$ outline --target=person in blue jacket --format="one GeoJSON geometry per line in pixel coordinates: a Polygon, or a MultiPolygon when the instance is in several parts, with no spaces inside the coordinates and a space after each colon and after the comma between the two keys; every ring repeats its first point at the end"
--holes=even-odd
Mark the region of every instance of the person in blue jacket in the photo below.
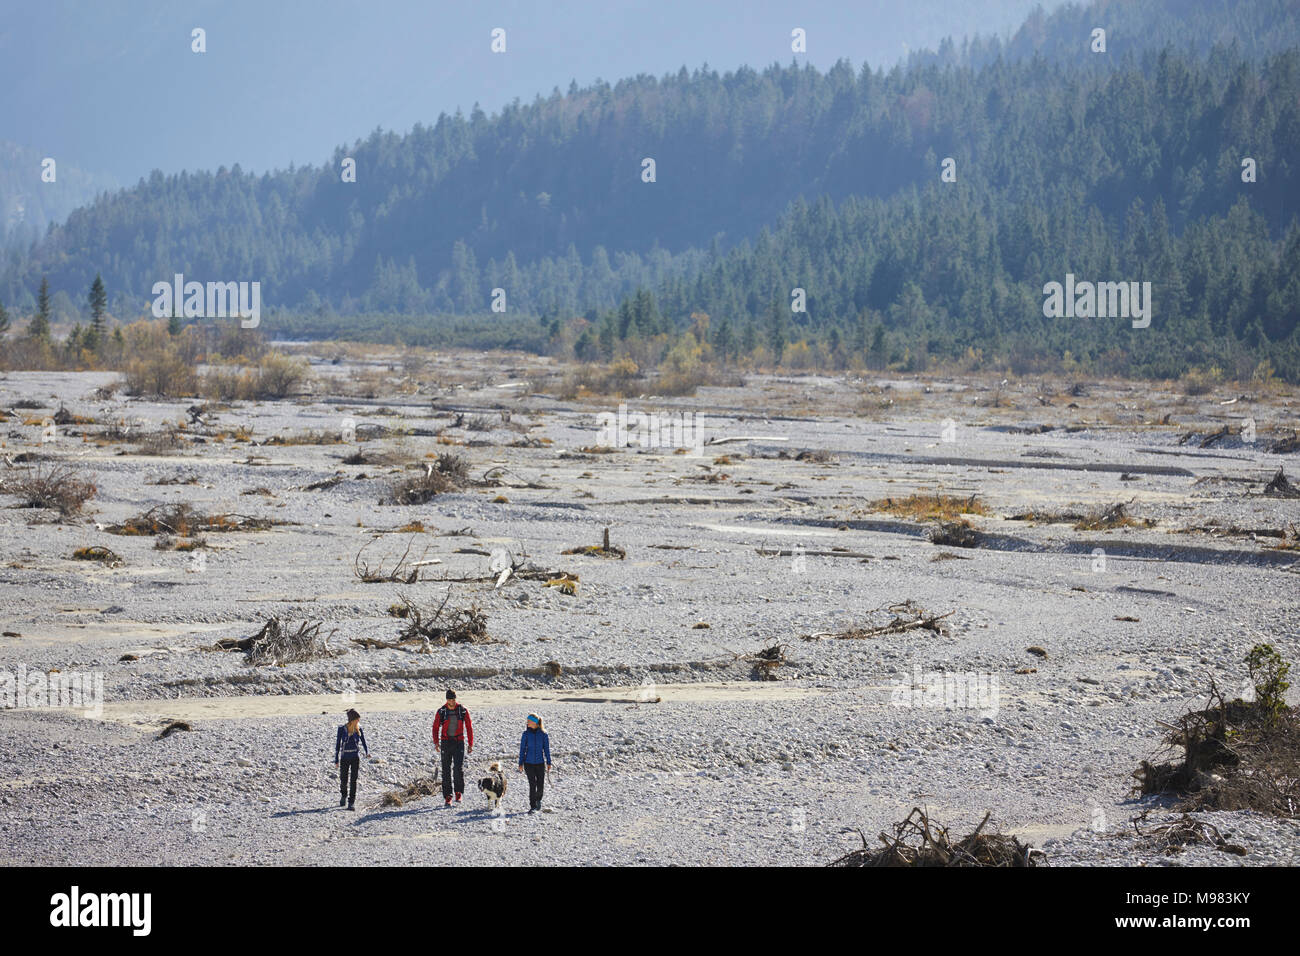
{"type": "Polygon", "coordinates": [[[544,731],[541,719],[537,714],[529,714],[527,718],[527,728],[522,734],[519,753],[519,772],[526,772],[529,785],[530,808],[529,814],[540,810],[546,774],[551,770],[551,759],[548,734],[544,731]]]}
{"type": "Polygon", "coordinates": [[[340,807],[346,805],[349,810],[354,810],[361,749],[369,756],[368,746],[359,724],[360,714],[354,709],[349,709],[346,714],[347,723],[338,727],[336,738],[335,764],[340,770],[340,807]]]}

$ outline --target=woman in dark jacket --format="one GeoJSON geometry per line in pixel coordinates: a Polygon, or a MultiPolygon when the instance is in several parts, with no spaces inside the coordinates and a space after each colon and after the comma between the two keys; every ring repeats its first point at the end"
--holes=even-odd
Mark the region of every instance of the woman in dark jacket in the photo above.
{"type": "Polygon", "coordinates": [[[354,709],[349,709],[346,714],[347,723],[338,727],[336,738],[335,765],[340,768],[340,807],[346,805],[349,810],[354,810],[361,749],[369,758],[368,746],[359,724],[360,714],[354,709]]]}
{"type": "Polygon", "coordinates": [[[540,810],[546,774],[551,770],[551,759],[548,734],[543,729],[541,718],[534,713],[527,716],[527,729],[522,733],[519,755],[519,772],[526,772],[529,785],[530,805],[530,814],[540,810]]]}

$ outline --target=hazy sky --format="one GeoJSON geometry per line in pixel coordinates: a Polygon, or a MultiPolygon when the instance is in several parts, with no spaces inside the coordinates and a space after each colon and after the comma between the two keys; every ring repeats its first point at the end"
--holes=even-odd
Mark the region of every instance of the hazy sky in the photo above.
{"type": "Polygon", "coordinates": [[[790,30],[806,29],[809,61],[824,69],[840,58],[889,67],[910,49],[936,46],[941,37],[1007,32],[1017,26],[1037,0],[783,0],[521,0],[514,2],[411,0],[148,0],[5,0],[0,27],[0,137],[88,170],[108,172],[127,185],[156,167],[168,172],[235,164],[255,170],[324,161],[334,147],[365,136],[377,126],[402,131],[478,101],[489,113],[508,102],[580,83],[708,65],[719,70],[791,61],[790,30]],[[495,26],[506,29],[507,53],[492,54],[489,35],[495,26]],[[206,29],[207,53],[191,53],[191,29],[206,29]]]}

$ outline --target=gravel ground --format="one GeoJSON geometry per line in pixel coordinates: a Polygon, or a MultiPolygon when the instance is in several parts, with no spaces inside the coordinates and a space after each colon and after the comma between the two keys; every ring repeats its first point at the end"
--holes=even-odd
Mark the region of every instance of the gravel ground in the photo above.
{"type": "MultiPolygon", "coordinates": [[[[761,436],[688,455],[635,447],[597,455],[596,412],[611,411],[492,387],[517,376],[503,366],[495,382],[468,382],[439,401],[384,407],[345,399],[251,404],[217,410],[203,438],[162,455],[118,454],[132,443],[96,442],[96,426],[67,426],[49,443],[25,419],[66,407],[98,421],[178,421],[188,404],[93,398],[108,375],[12,373],[0,381],[0,410],[34,397],[48,407],[10,415],[3,452],[75,461],[100,489],[81,518],[0,507],[0,616],[0,667],[103,675],[104,705],[97,718],[41,707],[1,713],[0,863],[406,863],[454,857],[461,863],[825,864],[921,806],[958,834],[992,810],[996,826],[1044,847],[1052,865],[1183,864],[1223,866],[1295,864],[1297,824],[1240,813],[1199,814],[1248,849],[1244,858],[1199,845],[1170,857],[1128,823],[1152,802],[1132,798],[1130,771],[1158,750],[1158,725],[1200,702],[1208,679],[1239,689],[1248,648],[1263,640],[1297,660],[1297,552],[1269,549],[1276,539],[1192,530],[1206,527],[1279,528],[1296,523],[1300,501],[1261,497],[1260,486],[1289,459],[1252,444],[1178,445],[1185,429],[1216,430],[1214,403],[1179,410],[1183,426],[1151,427],[1167,409],[1137,386],[1098,386],[1081,409],[978,405],[968,383],[874,385],[819,378],[754,380],[742,388],[701,390],[709,436],[761,436]],[[473,788],[453,810],[432,799],[381,810],[378,795],[433,768],[429,720],[449,683],[474,715],[478,744],[466,767],[471,779],[494,758],[511,765],[525,713],[542,710],[556,760],[544,814],[526,816],[525,779],[511,770],[504,817],[491,817],[473,788]],[[494,644],[363,651],[351,638],[394,638],[401,624],[386,613],[401,593],[424,606],[442,601],[448,583],[360,584],[353,558],[368,541],[367,556],[395,560],[411,542],[427,577],[485,575],[498,548],[580,576],[576,596],[530,581],[450,585],[453,603],[480,606],[494,644]],[[208,534],[202,559],[104,529],[155,504],[185,501],[204,511],[259,515],[288,523],[265,531],[208,534]],[[221,638],[250,636],[269,615],[324,622],[340,658],[251,669],[240,655],[200,650],[221,638]],[[871,500],[934,491],[982,500],[990,514],[969,519],[985,537],[975,549],[934,546],[919,523],[868,507],[871,500]],[[467,457],[474,477],[504,465],[507,486],[471,488],[413,508],[380,503],[403,465],[449,449],[467,457]],[[358,812],[338,810],[331,747],[343,709],[355,701],[377,761],[363,764],[358,812]],[[373,425],[431,432],[346,444],[257,445],[215,435],[247,425],[256,442],[350,422],[364,436],[373,425]],[[943,618],[944,628],[841,641],[829,634],[890,617],[881,608],[909,599],[943,618]],[[1118,502],[1154,526],[1076,532],[1071,524],[1012,520],[1027,511],[1092,513],[1118,502]],[[756,681],[752,654],[777,642],[785,647],[777,681],[756,681]],[[598,543],[606,525],[626,560],[560,554],[565,548],[598,543]],[[76,547],[110,546],[121,567],[71,560],[76,547]],[[458,407],[494,416],[485,432],[452,426],[458,407]],[[1078,422],[1077,430],[1026,434],[1009,429],[1078,422]],[[195,727],[157,740],[157,729],[177,717],[195,727]],[[897,396],[896,407],[862,410],[882,393],[897,396]],[[339,473],[342,482],[317,492],[303,487],[339,473]],[[371,462],[342,464],[358,446],[371,462]],[[426,534],[394,531],[418,519],[426,534]]],[[[1252,405],[1261,422],[1295,420],[1293,399],[1252,405]]]]}

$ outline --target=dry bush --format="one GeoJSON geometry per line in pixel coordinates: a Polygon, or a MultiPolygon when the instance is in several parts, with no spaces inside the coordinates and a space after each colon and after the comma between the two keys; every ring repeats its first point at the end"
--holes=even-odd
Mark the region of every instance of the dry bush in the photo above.
{"type": "Polygon", "coordinates": [[[979,532],[972,526],[968,520],[962,519],[954,521],[943,521],[936,527],[929,529],[928,536],[931,543],[940,546],[975,548],[979,546],[980,540],[979,532]]]}
{"type": "Polygon", "coordinates": [[[426,503],[437,495],[458,490],[469,482],[468,463],[460,456],[449,452],[439,453],[436,461],[423,463],[424,473],[403,478],[393,484],[391,494],[393,502],[400,505],[416,505],[426,503]]]}
{"type": "Polygon", "coordinates": [[[183,444],[178,430],[171,426],[164,426],[156,431],[147,433],[136,440],[136,444],[131,453],[146,456],[163,456],[181,448],[183,444]]]}
{"type": "Polygon", "coordinates": [[[1121,527],[1154,527],[1155,521],[1148,519],[1135,519],[1127,514],[1125,503],[1118,503],[1101,512],[1088,515],[1074,525],[1074,530],[1085,531],[1109,530],[1121,527]]]}
{"type": "Polygon", "coordinates": [[[287,523],[282,520],[231,513],[208,515],[198,511],[186,503],[177,503],[156,506],[141,514],[104,528],[108,533],[126,536],[143,536],[166,535],[183,538],[195,538],[203,532],[261,531],[287,523]]]}
{"type": "Polygon", "coordinates": [[[17,496],[22,502],[22,507],[55,509],[65,517],[79,513],[86,502],[96,495],[97,489],[94,483],[84,478],[79,470],[70,466],[54,464],[7,472],[0,479],[0,493],[17,496]]]}
{"type": "Polygon", "coordinates": [[[916,520],[939,520],[954,521],[964,514],[987,515],[987,509],[973,493],[968,499],[936,493],[933,495],[913,494],[903,498],[885,498],[871,503],[869,507],[873,510],[916,520]]]}
{"type": "Polygon", "coordinates": [[[123,560],[112,550],[102,546],[89,546],[76,549],[72,556],[74,560],[93,561],[103,564],[107,567],[113,568],[122,566],[123,560]]]}
{"type": "Polygon", "coordinates": [[[204,397],[213,400],[227,402],[239,400],[252,400],[256,397],[257,379],[252,371],[231,366],[218,366],[208,370],[202,379],[201,390],[204,397]]]}
{"type": "Polygon", "coordinates": [[[1212,392],[1223,380],[1223,372],[1219,367],[1215,366],[1208,369],[1193,369],[1184,374],[1178,382],[1184,394],[1188,396],[1203,396],[1212,392]]]}
{"type": "Polygon", "coordinates": [[[288,356],[278,352],[272,352],[263,357],[257,368],[256,390],[258,399],[281,399],[297,391],[307,382],[309,375],[309,367],[305,360],[288,356]]]}
{"type": "Polygon", "coordinates": [[[195,368],[185,362],[175,349],[164,346],[137,356],[128,362],[125,371],[125,387],[128,394],[139,396],[174,398],[196,395],[198,390],[198,379],[195,368]]]}

